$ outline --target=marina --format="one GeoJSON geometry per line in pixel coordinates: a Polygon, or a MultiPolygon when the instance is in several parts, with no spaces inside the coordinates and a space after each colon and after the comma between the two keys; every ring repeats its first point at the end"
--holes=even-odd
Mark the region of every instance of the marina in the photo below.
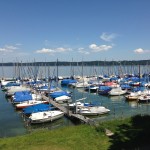
{"type": "MultiPolygon", "coordinates": [[[[51,84],[57,87],[56,89],[71,93],[71,96],[72,103],[77,103],[78,100],[82,100],[79,102],[83,102],[86,104],[90,103],[94,103],[98,105],[99,106],[103,106],[111,111],[107,114],[101,115],[88,116],[78,113],[76,113],[76,110],[72,110],[68,107],[71,102],[67,103],[68,102],[62,103],[56,102],[53,98],[49,97],[42,92],[42,99],[53,105],[56,108],[64,113],[64,116],[61,118],[52,122],[43,123],[35,125],[29,124],[26,119],[26,118],[23,117],[22,112],[21,110],[16,110],[10,99],[5,97],[5,91],[0,90],[1,101],[0,109],[4,112],[0,114],[2,115],[6,114],[5,115],[5,119],[3,120],[4,116],[1,116],[1,120],[4,124],[5,125],[0,128],[1,132],[0,136],[3,137],[19,135],[25,134],[29,132],[31,132],[35,130],[39,130],[43,128],[54,129],[61,128],[64,126],[70,126],[78,124],[85,123],[91,125],[95,125],[95,126],[101,122],[109,120],[111,120],[119,118],[124,118],[132,116],[139,114],[143,115],[148,114],[150,113],[150,107],[149,103],[139,103],[135,100],[130,101],[130,100],[125,99],[127,94],[123,95],[117,95],[113,96],[109,95],[101,95],[96,91],[84,90],[84,88],[80,87],[74,87],[70,85],[65,86],[61,84],[62,79],[58,81],[52,80],[51,84]]],[[[70,75],[64,74],[66,72],[66,68],[69,69],[69,67],[63,67],[59,69],[63,71],[61,73],[60,71],[60,76],[64,77],[66,79],[70,77],[68,76],[70,75]]],[[[8,74],[6,70],[8,69],[9,71],[13,68],[9,67],[5,67],[5,74],[9,75],[8,74]]],[[[91,68],[90,66],[87,70],[87,66],[86,68],[86,72],[83,74],[87,74],[89,80],[89,74],[87,73],[91,68]]],[[[39,89],[35,92],[35,89],[32,89],[35,93],[40,93],[39,89]]],[[[29,85],[24,85],[29,88],[31,86],[29,85]]],[[[49,74],[47,70],[46,76],[49,74]]],[[[52,71],[55,68],[51,67],[52,71]]],[[[46,81],[42,80],[43,84],[46,81]]],[[[92,79],[94,79],[94,76],[92,76],[92,79]]],[[[11,76],[8,77],[12,78],[11,76]]],[[[40,69],[39,72],[41,72],[40,69]]],[[[80,84],[83,85],[85,84],[80,84]]]]}
{"type": "Polygon", "coordinates": [[[150,150],[150,61],[150,19],[150,8],[150,0],[125,0],[123,1],[85,0],[1,0],[0,7],[0,61],[0,146],[0,150],[101,150],[150,150]]]}

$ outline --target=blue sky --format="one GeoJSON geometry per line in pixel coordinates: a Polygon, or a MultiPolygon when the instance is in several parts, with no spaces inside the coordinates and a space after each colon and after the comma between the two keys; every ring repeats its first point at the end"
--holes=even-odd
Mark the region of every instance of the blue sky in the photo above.
{"type": "Polygon", "coordinates": [[[9,62],[20,61],[25,62],[34,61],[56,61],[57,59],[61,61],[75,61],[114,60],[118,61],[123,60],[141,60],[149,59],[150,53],[150,0],[0,0],[0,59],[4,62],[9,62]]]}

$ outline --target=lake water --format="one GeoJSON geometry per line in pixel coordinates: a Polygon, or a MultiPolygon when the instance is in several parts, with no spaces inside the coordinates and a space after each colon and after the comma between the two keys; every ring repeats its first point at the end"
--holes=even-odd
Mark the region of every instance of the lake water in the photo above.
{"type": "MultiPolygon", "coordinates": [[[[64,90],[68,90],[72,92],[72,97],[73,101],[84,97],[88,98],[84,101],[87,102],[95,102],[108,108],[112,111],[107,115],[100,116],[94,117],[94,120],[98,121],[102,121],[109,120],[117,118],[122,118],[135,115],[138,114],[150,114],[150,104],[140,104],[134,101],[133,102],[129,102],[125,101],[125,97],[123,96],[110,96],[112,97],[105,96],[101,96],[95,93],[88,93],[81,89],[74,89],[66,87],[61,87],[59,83],[59,86],[64,90]]],[[[5,94],[4,92],[0,90],[0,124],[1,122],[0,131],[0,137],[6,137],[20,135],[26,134],[26,133],[45,128],[52,130],[53,129],[61,128],[61,127],[74,125],[76,124],[66,118],[65,117],[56,121],[55,122],[37,125],[32,125],[26,126],[26,124],[23,117],[22,116],[21,112],[15,110],[14,106],[13,106],[9,100],[5,98],[5,94]]],[[[47,66],[47,68],[43,67],[40,71],[39,67],[37,70],[32,70],[32,74],[36,72],[40,72],[42,76],[52,75],[50,76],[55,75],[56,72],[55,67],[50,67],[49,70],[47,66]]],[[[12,67],[5,67],[0,69],[4,71],[2,72],[0,77],[4,76],[5,77],[15,77],[18,73],[14,72],[14,68],[12,67]]],[[[64,76],[70,76],[72,72],[70,66],[66,67],[59,67],[59,75],[64,76]]],[[[91,67],[87,67],[83,70],[85,70],[84,75],[92,75],[94,71],[91,71],[91,67]]],[[[80,67],[77,75],[83,75],[81,71],[81,70],[84,68],[80,67]]],[[[23,70],[19,72],[20,76],[22,74],[23,70]]],[[[27,71],[24,71],[24,75],[27,75],[27,71]]],[[[31,76],[31,69],[29,73],[31,76]]],[[[98,70],[100,68],[95,68],[98,70]]],[[[74,70],[74,72],[78,72],[76,71],[74,70]]],[[[100,73],[100,69],[99,72],[96,73],[100,73]]]]}
{"type": "MultiPolygon", "coordinates": [[[[111,74],[121,75],[126,73],[131,74],[139,74],[139,66],[137,65],[133,66],[57,66],[59,67],[53,66],[18,66],[20,67],[12,66],[3,66],[5,67],[0,66],[0,78],[3,77],[19,77],[19,76],[23,78],[26,77],[32,77],[38,74],[38,77],[43,78],[49,76],[57,76],[57,74],[60,76],[70,76],[74,75],[79,76],[83,76],[102,75],[113,75],[111,74]]],[[[149,65],[145,65],[147,66],[140,66],[140,73],[150,73],[150,69],[149,65]]]]}

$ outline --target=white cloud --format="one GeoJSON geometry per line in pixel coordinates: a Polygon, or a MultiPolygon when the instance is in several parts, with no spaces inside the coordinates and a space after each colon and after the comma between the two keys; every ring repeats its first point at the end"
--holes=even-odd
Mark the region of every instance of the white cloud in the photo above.
{"type": "Polygon", "coordinates": [[[0,52],[5,52],[7,50],[4,48],[0,48],[0,52]]]}
{"type": "Polygon", "coordinates": [[[6,45],[5,48],[10,50],[14,50],[19,49],[15,46],[9,45],[6,45]]]}
{"type": "Polygon", "coordinates": [[[4,47],[0,48],[0,52],[5,52],[3,53],[7,52],[5,53],[9,52],[13,52],[18,49],[18,47],[11,45],[5,45],[4,47]]]}
{"type": "Polygon", "coordinates": [[[93,53],[94,52],[106,51],[112,48],[112,46],[107,45],[103,45],[97,46],[96,44],[92,44],[88,46],[90,47],[88,48],[92,49],[93,53]]]}
{"type": "Polygon", "coordinates": [[[144,53],[144,50],[141,48],[137,48],[139,49],[135,49],[134,52],[137,53],[144,53]]]}
{"type": "Polygon", "coordinates": [[[137,48],[139,49],[135,49],[134,52],[138,54],[149,53],[150,53],[150,50],[145,50],[141,48],[137,48]]]}
{"type": "Polygon", "coordinates": [[[36,53],[48,53],[49,54],[60,53],[68,51],[69,51],[73,50],[70,48],[66,48],[61,47],[54,49],[42,48],[41,50],[37,50],[36,53]]]}
{"type": "Polygon", "coordinates": [[[79,51],[81,51],[85,49],[81,47],[82,48],[78,48],[79,51]]]}
{"type": "Polygon", "coordinates": [[[72,49],[71,48],[67,48],[59,47],[58,49],[57,47],[55,51],[58,52],[62,52],[71,51],[72,49]]]}
{"type": "Polygon", "coordinates": [[[55,51],[51,49],[48,49],[44,48],[40,50],[35,51],[37,52],[35,53],[54,53],[55,51]]]}
{"type": "Polygon", "coordinates": [[[111,33],[113,34],[101,33],[103,34],[99,37],[103,40],[109,42],[113,40],[115,37],[116,39],[117,34],[111,33]]]}
{"type": "Polygon", "coordinates": [[[86,55],[91,54],[87,51],[83,49],[85,48],[80,48],[79,47],[78,52],[86,55]]]}

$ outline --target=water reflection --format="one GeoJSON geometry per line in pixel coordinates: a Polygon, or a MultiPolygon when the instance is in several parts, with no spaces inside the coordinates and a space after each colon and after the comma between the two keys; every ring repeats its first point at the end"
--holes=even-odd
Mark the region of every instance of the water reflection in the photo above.
{"type": "Polygon", "coordinates": [[[42,129],[47,129],[52,130],[53,129],[57,129],[61,127],[65,126],[65,119],[63,118],[61,118],[52,122],[43,123],[37,124],[28,124],[27,128],[29,132],[42,129]]]}
{"type": "Polygon", "coordinates": [[[125,97],[121,95],[117,96],[109,96],[109,98],[110,100],[115,102],[124,101],[125,99],[125,97]]]}
{"type": "Polygon", "coordinates": [[[131,106],[133,108],[137,108],[139,104],[138,103],[137,101],[127,101],[125,102],[129,104],[129,106],[131,106]]]}
{"type": "Polygon", "coordinates": [[[0,137],[4,137],[20,135],[27,133],[26,130],[25,126],[24,128],[24,123],[20,115],[17,113],[16,112],[14,108],[10,102],[5,98],[5,96],[4,92],[1,91],[1,88],[0,90],[0,99],[1,97],[0,106],[0,111],[1,109],[0,117],[0,121],[2,125],[0,127],[0,137]]]}

